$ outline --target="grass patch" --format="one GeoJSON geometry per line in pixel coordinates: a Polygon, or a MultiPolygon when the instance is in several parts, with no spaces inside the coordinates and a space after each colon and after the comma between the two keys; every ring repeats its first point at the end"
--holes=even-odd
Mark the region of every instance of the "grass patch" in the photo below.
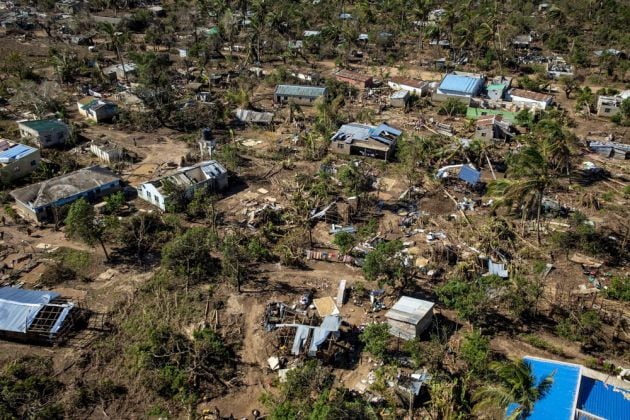
{"type": "Polygon", "coordinates": [[[558,346],[554,345],[543,339],[534,334],[522,334],[520,337],[521,340],[539,349],[541,349],[558,356],[564,356],[563,350],[558,346]]]}
{"type": "Polygon", "coordinates": [[[57,260],[61,265],[75,272],[80,275],[87,275],[92,267],[92,258],[89,252],[65,247],[61,247],[53,253],[53,259],[57,260]]]}

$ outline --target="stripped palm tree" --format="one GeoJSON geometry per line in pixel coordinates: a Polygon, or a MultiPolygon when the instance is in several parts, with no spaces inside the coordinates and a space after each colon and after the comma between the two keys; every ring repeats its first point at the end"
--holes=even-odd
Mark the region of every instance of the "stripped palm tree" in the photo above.
{"type": "Polygon", "coordinates": [[[493,181],[489,184],[489,194],[497,198],[495,206],[505,206],[511,209],[516,203],[523,217],[535,211],[536,217],[537,240],[540,245],[540,222],[543,200],[546,191],[557,182],[557,176],[553,173],[550,158],[551,147],[546,139],[536,144],[529,145],[519,152],[510,166],[514,178],[508,179],[501,179],[493,181]]]}
{"type": "Polygon", "coordinates": [[[537,382],[532,372],[531,365],[523,359],[506,363],[498,362],[492,362],[489,366],[499,382],[482,387],[473,397],[475,411],[486,412],[494,408],[499,408],[505,411],[507,418],[513,420],[526,418],[533,411],[535,404],[549,392],[553,383],[554,372],[537,382]]]}

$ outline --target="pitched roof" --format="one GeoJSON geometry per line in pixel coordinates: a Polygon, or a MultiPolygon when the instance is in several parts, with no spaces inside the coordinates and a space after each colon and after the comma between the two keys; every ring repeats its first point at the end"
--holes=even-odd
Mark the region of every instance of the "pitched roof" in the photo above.
{"type": "Polygon", "coordinates": [[[520,89],[515,88],[510,91],[510,96],[515,97],[519,97],[542,102],[547,102],[553,100],[553,96],[548,94],[536,92],[520,89]]]}
{"type": "Polygon", "coordinates": [[[47,120],[38,120],[22,121],[18,122],[18,123],[36,131],[41,132],[58,129],[67,129],[67,125],[61,121],[53,119],[47,120]]]}
{"type": "Polygon", "coordinates": [[[340,77],[361,82],[366,82],[371,80],[372,76],[367,75],[347,70],[344,69],[337,72],[335,74],[336,77],[340,77]]]}
{"type": "Polygon", "coordinates": [[[42,207],[92,190],[106,184],[122,180],[108,169],[100,166],[92,166],[44,181],[11,191],[11,196],[15,199],[34,208],[42,207]]]}
{"type": "Polygon", "coordinates": [[[288,96],[311,97],[317,97],[325,95],[328,89],[324,87],[309,86],[295,85],[278,85],[275,90],[275,94],[281,96],[288,96]]]}

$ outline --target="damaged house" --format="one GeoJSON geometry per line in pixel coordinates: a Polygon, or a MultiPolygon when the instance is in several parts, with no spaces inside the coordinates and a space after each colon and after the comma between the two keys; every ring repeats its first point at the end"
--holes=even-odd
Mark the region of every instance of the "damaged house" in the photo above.
{"type": "Polygon", "coordinates": [[[156,206],[165,211],[169,201],[169,197],[172,193],[172,189],[180,188],[185,191],[186,196],[191,197],[194,192],[203,187],[208,187],[214,190],[220,190],[225,189],[228,185],[228,175],[227,171],[221,164],[213,160],[209,160],[190,167],[180,168],[176,173],[169,175],[141,184],[137,187],[138,193],[138,197],[156,206]]]}
{"type": "Polygon", "coordinates": [[[350,123],[342,126],[332,138],[330,148],[332,152],[349,155],[358,155],[376,158],[387,161],[392,155],[394,151],[398,137],[402,136],[402,131],[396,129],[384,123],[378,126],[374,126],[358,123],[350,123]]]}
{"type": "Polygon", "coordinates": [[[527,109],[539,109],[544,110],[553,103],[553,95],[536,92],[513,88],[508,93],[508,99],[518,106],[527,109]]]}
{"type": "Polygon", "coordinates": [[[513,125],[508,121],[504,120],[501,115],[489,115],[480,118],[476,121],[474,138],[481,139],[504,140],[502,141],[510,140],[514,135],[513,125]]]}
{"type": "Polygon", "coordinates": [[[122,179],[105,167],[92,166],[44,181],[11,191],[10,195],[15,199],[17,212],[24,218],[37,222],[52,220],[57,216],[56,210],[64,206],[68,205],[81,198],[85,198],[89,201],[94,201],[122,189],[122,179]]]}
{"type": "Polygon", "coordinates": [[[335,79],[341,82],[347,83],[360,89],[369,88],[373,86],[373,80],[372,76],[367,75],[355,72],[348,70],[341,70],[335,73],[335,79]]]}
{"type": "Polygon", "coordinates": [[[87,97],[78,101],[77,104],[79,114],[92,121],[97,123],[107,121],[111,121],[117,112],[117,106],[112,102],[105,100],[92,97],[87,97]]]}
{"type": "Polygon", "coordinates": [[[64,338],[76,325],[81,318],[78,306],[73,302],[64,298],[58,293],[50,291],[28,290],[9,287],[1,287],[0,292],[0,338],[31,342],[47,343],[52,344],[64,338]]]}

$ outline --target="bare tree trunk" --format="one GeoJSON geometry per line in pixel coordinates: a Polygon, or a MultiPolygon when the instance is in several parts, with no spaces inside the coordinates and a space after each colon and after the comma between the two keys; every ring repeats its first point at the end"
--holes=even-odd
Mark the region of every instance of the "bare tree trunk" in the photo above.
{"type": "Polygon", "coordinates": [[[111,260],[110,259],[110,258],[104,243],[102,239],[102,238],[98,237],[100,238],[98,239],[101,246],[105,255],[107,261],[111,260]]]}

